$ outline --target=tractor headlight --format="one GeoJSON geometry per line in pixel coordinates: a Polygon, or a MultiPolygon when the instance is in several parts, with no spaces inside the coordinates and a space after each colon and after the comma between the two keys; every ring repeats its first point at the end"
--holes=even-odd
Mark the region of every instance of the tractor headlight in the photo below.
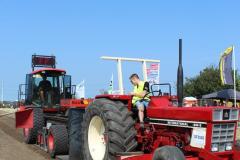
{"type": "Polygon", "coordinates": [[[212,151],[213,152],[217,152],[218,150],[218,144],[212,144],[211,152],[212,151]]]}
{"type": "Polygon", "coordinates": [[[214,109],[213,114],[213,121],[221,121],[222,119],[222,114],[223,110],[221,109],[214,109]]]}
{"type": "Polygon", "coordinates": [[[227,143],[226,146],[225,150],[228,151],[232,150],[232,143],[227,143]]]}
{"type": "Polygon", "coordinates": [[[232,120],[234,121],[239,119],[239,110],[237,109],[214,109],[213,112],[213,121],[227,121],[232,120]]]}
{"type": "Polygon", "coordinates": [[[230,116],[230,120],[239,120],[239,110],[237,109],[232,109],[230,113],[231,113],[230,116]]]}

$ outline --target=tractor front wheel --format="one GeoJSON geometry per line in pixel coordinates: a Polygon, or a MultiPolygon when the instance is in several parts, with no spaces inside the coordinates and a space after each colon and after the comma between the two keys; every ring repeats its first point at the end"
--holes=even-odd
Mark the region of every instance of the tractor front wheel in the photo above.
{"type": "Polygon", "coordinates": [[[136,134],[136,131],[134,127],[135,122],[134,122],[128,109],[123,103],[117,103],[113,101],[105,99],[97,99],[87,108],[83,119],[82,130],[82,139],[83,147],[82,149],[83,159],[88,160],[116,160],[116,154],[122,152],[129,152],[134,151],[138,144],[135,138],[136,134]]]}
{"type": "Polygon", "coordinates": [[[47,141],[48,145],[48,151],[50,154],[53,159],[56,155],[64,155],[68,154],[68,134],[67,129],[65,125],[52,125],[49,130],[48,139],[47,141]]]}
{"type": "Polygon", "coordinates": [[[185,157],[183,153],[179,148],[172,146],[165,146],[161,147],[155,150],[153,157],[153,160],[185,160],[185,157]]]}
{"type": "Polygon", "coordinates": [[[25,143],[29,144],[33,144],[36,143],[38,131],[44,126],[44,122],[43,113],[42,109],[38,108],[34,108],[33,111],[33,128],[23,128],[23,134],[25,143]]]}

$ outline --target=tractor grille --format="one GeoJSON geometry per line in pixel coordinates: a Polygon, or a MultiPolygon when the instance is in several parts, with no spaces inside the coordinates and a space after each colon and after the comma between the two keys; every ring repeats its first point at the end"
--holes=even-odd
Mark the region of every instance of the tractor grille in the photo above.
{"type": "Polygon", "coordinates": [[[234,136],[235,124],[233,123],[225,123],[223,124],[214,124],[213,127],[212,144],[213,145],[217,145],[218,147],[218,152],[221,152],[226,151],[226,145],[229,144],[233,144],[234,140],[234,136]]]}

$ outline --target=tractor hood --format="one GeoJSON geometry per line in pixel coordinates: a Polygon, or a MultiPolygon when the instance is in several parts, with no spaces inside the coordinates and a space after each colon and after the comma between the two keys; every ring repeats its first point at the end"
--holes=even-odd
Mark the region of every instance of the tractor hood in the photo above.
{"type": "Polygon", "coordinates": [[[153,107],[149,106],[147,110],[147,114],[149,118],[154,119],[170,119],[177,120],[196,121],[208,122],[231,121],[238,121],[239,117],[239,109],[234,108],[220,107],[185,107],[187,108],[181,107],[153,107]]]}

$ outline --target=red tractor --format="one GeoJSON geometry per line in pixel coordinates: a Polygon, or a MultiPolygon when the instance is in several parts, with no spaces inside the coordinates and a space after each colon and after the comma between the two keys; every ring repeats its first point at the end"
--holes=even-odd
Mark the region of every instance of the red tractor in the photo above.
{"type": "Polygon", "coordinates": [[[71,76],[67,75],[65,70],[60,69],[56,69],[56,63],[55,56],[32,55],[32,72],[26,75],[26,83],[19,86],[19,109],[16,113],[16,128],[23,128],[24,141],[28,144],[38,144],[42,148],[50,153],[52,157],[59,154],[63,155],[68,153],[69,149],[68,140],[68,117],[70,113],[69,110],[71,108],[84,108],[93,100],[89,99],[75,99],[75,90],[76,86],[72,85],[71,80],[71,76]]]}
{"type": "MultiPolygon", "coordinates": [[[[171,86],[168,84],[163,84],[169,86],[169,93],[164,93],[160,90],[154,90],[154,86],[152,86],[150,101],[149,105],[146,110],[145,117],[145,125],[144,130],[141,128],[136,115],[136,108],[131,104],[132,97],[127,95],[102,95],[96,96],[95,100],[84,110],[74,109],[70,123],[75,132],[69,135],[70,155],[71,160],[154,160],[240,160],[240,148],[236,141],[236,137],[237,123],[239,119],[239,111],[237,108],[215,107],[182,107],[183,73],[181,62],[181,39],[180,41],[180,63],[178,71],[178,96],[171,96],[171,86]],[[176,97],[178,100],[178,105],[175,105],[176,97]]],[[[155,84],[161,86],[162,84],[155,84]]]]}
{"type": "Polygon", "coordinates": [[[160,87],[152,87],[150,101],[149,105],[145,111],[145,128],[141,129],[136,112],[136,107],[132,106],[132,97],[128,95],[97,95],[91,104],[84,103],[84,100],[73,99],[71,91],[71,83],[67,83],[65,72],[55,69],[54,67],[37,71],[33,71],[27,79],[25,104],[21,105],[21,110],[16,113],[16,123],[17,127],[24,128],[26,143],[36,143],[49,151],[53,155],[69,153],[69,160],[165,160],[240,160],[240,147],[236,141],[236,137],[237,123],[239,119],[239,110],[235,108],[217,107],[183,107],[182,102],[183,96],[182,92],[183,88],[183,72],[181,62],[181,39],[179,49],[180,53],[178,75],[178,92],[177,96],[171,96],[171,86],[168,84],[154,84],[160,87]],[[43,72],[47,72],[54,71],[62,81],[59,90],[59,105],[47,94],[46,99],[54,105],[38,105],[33,96],[34,88],[32,82],[35,82],[34,78],[29,81],[34,75],[43,72]],[[155,88],[161,88],[162,85],[167,85],[169,89],[168,93],[164,93],[159,89],[155,90],[155,88]],[[31,90],[31,94],[27,91],[31,90]]]}
{"type": "Polygon", "coordinates": [[[135,112],[131,104],[131,96],[123,96],[103,95],[96,97],[95,101],[87,107],[83,120],[81,128],[81,138],[79,141],[82,147],[82,159],[94,159],[92,160],[105,159],[134,160],[146,159],[161,160],[240,160],[240,148],[236,146],[236,133],[238,117],[239,113],[238,109],[234,109],[221,107],[193,107],[187,108],[174,106],[172,101],[176,98],[170,95],[162,96],[152,96],[150,103],[147,109],[147,117],[145,120],[145,129],[142,131],[131,112],[135,112]]]}

